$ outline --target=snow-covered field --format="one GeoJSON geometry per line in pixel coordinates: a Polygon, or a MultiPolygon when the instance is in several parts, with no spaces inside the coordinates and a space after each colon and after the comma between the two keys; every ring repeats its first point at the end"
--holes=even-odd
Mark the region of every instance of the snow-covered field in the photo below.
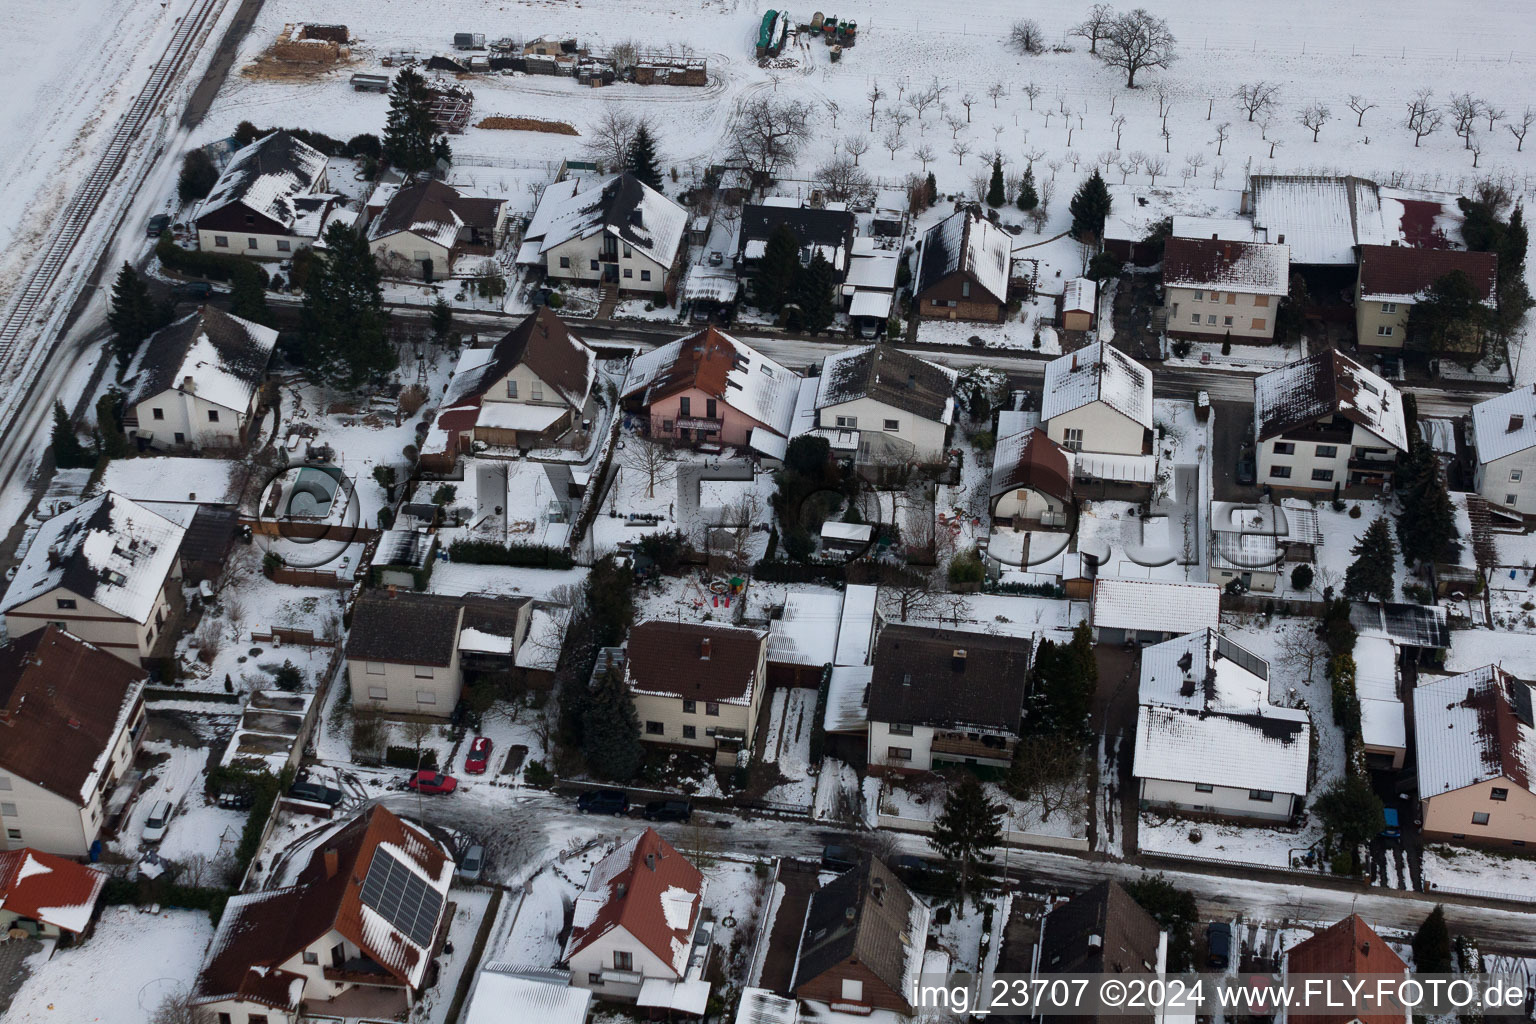
{"type": "Polygon", "coordinates": [[[1422,849],[1422,871],[1426,890],[1465,891],[1474,895],[1493,895],[1536,903],[1536,859],[1505,854],[1501,851],[1484,851],[1474,848],[1430,843],[1422,849]]]}

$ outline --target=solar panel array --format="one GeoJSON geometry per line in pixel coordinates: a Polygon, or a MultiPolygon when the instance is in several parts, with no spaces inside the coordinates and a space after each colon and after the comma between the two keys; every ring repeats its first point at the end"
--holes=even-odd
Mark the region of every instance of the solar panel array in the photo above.
{"type": "Polygon", "coordinates": [[[429,948],[443,903],[443,896],[389,851],[379,848],[374,854],[361,891],[361,902],[378,913],[394,928],[409,938],[412,943],[423,948],[429,948]]]}

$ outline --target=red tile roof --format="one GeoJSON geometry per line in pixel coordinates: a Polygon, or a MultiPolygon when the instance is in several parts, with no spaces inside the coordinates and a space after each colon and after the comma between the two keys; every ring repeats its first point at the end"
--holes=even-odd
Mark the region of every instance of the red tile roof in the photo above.
{"type": "Polygon", "coordinates": [[[88,921],[95,903],[106,880],[104,873],[71,860],[29,848],[0,852],[0,909],[78,933],[88,921]]]}
{"type": "MultiPolygon", "coordinates": [[[[1407,969],[1405,962],[1357,915],[1353,914],[1292,948],[1288,955],[1288,972],[1293,975],[1305,974],[1403,975],[1407,969]]],[[[1307,1018],[1313,1024],[1347,1024],[1358,1019],[1365,1024],[1402,1024],[1403,1013],[1359,1014],[1344,1012],[1339,1014],[1317,1015],[1307,1018]]]]}
{"type": "Polygon", "coordinates": [[[764,684],[756,675],[768,635],[766,631],[722,625],[650,620],[634,625],[628,637],[627,679],[633,691],[713,702],[751,705],[754,687],[764,684]]]}
{"type": "Polygon", "coordinates": [[[1440,278],[1456,270],[1464,272],[1484,302],[1492,303],[1497,271],[1497,258],[1494,253],[1447,249],[1419,249],[1403,246],[1361,245],[1359,278],[1363,297],[1384,296],[1410,297],[1422,294],[1440,278]]]}
{"type": "Polygon", "coordinates": [[[649,404],[691,389],[698,389],[709,395],[728,397],[726,390],[729,373],[736,367],[738,359],[736,346],[712,325],[703,331],[682,339],[675,361],[650,381],[644,401],[649,404]]]}
{"type": "Polygon", "coordinates": [[[1070,504],[1072,499],[1071,470],[1065,453],[1039,427],[1021,434],[1004,438],[997,442],[990,494],[994,500],[1017,487],[1032,489],[1070,504]]]}
{"type": "Polygon", "coordinates": [[[1289,285],[1289,249],[1284,245],[1255,242],[1171,237],[1166,240],[1163,264],[1163,281],[1168,287],[1207,288],[1276,296],[1286,296],[1289,285]]]}
{"type": "Polygon", "coordinates": [[[679,979],[685,974],[692,935],[701,914],[706,885],[703,874],[650,827],[593,866],[584,892],[577,898],[572,930],[561,959],[566,961],[614,929],[623,928],[672,969],[679,979]]]}

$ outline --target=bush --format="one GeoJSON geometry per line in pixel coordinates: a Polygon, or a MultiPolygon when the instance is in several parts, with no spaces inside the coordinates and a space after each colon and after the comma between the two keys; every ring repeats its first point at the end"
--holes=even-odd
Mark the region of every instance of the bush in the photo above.
{"type": "MultiPolygon", "coordinates": [[[[418,753],[413,746],[391,745],[386,749],[385,764],[391,767],[408,769],[413,771],[418,769],[418,753]]],[[[423,770],[434,770],[438,769],[437,753],[434,749],[424,748],[420,753],[419,768],[423,770]]]]}
{"type": "Polygon", "coordinates": [[[569,553],[564,549],[546,545],[524,544],[512,544],[504,545],[491,541],[482,541],[459,538],[449,545],[449,556],[451,561],[463,563],[558,569],[570,569],[574,563],[569,553]]]}
{"type": "Polygon", "coordinates": [[[443,484],[434,490],[431,501],[434,505],[449,505],[455,500],[457,491],[455,486],[451,484],[443,484]]]}
{"type": "Polygon", "coordinates": [[[540,760],[531,760],[526,763],[524,770],[524,779],[526,783],[532,786],[543,788],[549,787],[554,781],[554,774],[540,760]]]}
{"type": "Polygon", "coordinates": [[[1054,599],[1065,599],[1064,587],[1059,584],[1049,583],[1032,583],[1000,582],[986,588],[989,593],[1008,594],[1043,597],[1054,599]]]}
{"type": "MultiPolygon", "coordinates": [[[[765,582],[804,583],[822,583],[839,584],[846,581],[846,567],[840,563],[814,563],[783,561],[761,561],[752,567],[752,574],[755,579],[765,582]]],[[[786,534],[786,551],[789,547],[788,538],[794,534],[786,534]]]]}
{"type": "Polygon", "coordinates": [[[235,283],[241,283],[264,290],[269,282],[266,272],[255,263],[240,256],[189,250],[175,245],[167,231],[156,245],[156,256],[164,267],[185,275],[235,283]]]}
{"type": "Polygon", "coordinates": [[[285,660],[283,664],[273,672],[273,680],[275,687],[288,692],[296,692],[302,688],[304,681],[304,676],[300,669],[289,660],[285,660]]]}
{"type": "Polygon", "coordinates": [[[1361,506],[1357,504],[1350,507],[1348,514],[1349,518],[1353,519],[1357,519],[1361,518],[1362,512],[1361,506]]]}
{"type": "Polygon", "coordinates": [[[996,445],[996,438],[992,431],[980,431],[971,437],[972,444],[978,452],[985,453],[994,449],[996,445]]]}
{"type": "Polygon", "coordinates": [[[1290,579],[1293,590],[1302,591],[1309,590],[1315,578],[1313,569],[1308,565],[1304,563],[1296,566],[1292,571],[1290,579]]]}
{"type": "Polygon", "coordinates": [[[985,569],[975,548],[971,548],[958,554],[951,560],[948,570],[948,576],[950,584],[960,584],[981,583],[985,578],[985,569]]]}
{"type": "Polygon", "coordinates": [[[183,204],[191,203],[206,198],[212,190],[219,177],[219,171],[209,156],[202,148],[192,150],[185,154],[178,183],[178,197],[183,204]]]}
{"type": "Polygon", "coordinates": [[[558,292],[551,292],[546,299],[546,305],[553,310],[558,310],[564,307],[565,301],[564,296],[558,292]]]}

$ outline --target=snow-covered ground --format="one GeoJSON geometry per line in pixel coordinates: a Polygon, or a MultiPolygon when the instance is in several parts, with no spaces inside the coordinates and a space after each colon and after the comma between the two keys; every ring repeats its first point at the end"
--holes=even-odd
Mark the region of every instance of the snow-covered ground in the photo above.
{"type": "MultiPolygon", "coordinates": [[[[1080,799],[1066,798],[1061,806],[1046,807],[1035,797],[1025,800],[1014,799],[995,783],[990,782],[983,784],[989,799],[1004,806],[1003,828],[1007,831],[1051,837],[1080,839],[1087,835],[1087,792],[1080,799]]],[[[931,822],[942,812],[945,796],[945,783],[939,778],[919,779],[911,782],[889,781],[880,789],[879,803],[880,813],[917,822],[931,822]]]]}
{"type": "Polygon", "coordinates": [[[1443,844],[1426,844],[1422,852],[1422,872],[1426,890],[1464,891],[1472,895],[1490,895],[1536,903],[1536,859],[1495,851],[1443,844]]]}
{"type": "Polygon", "coordinates": [[[770,801],[804,806],[812,803],[817,780],[810,762],[810,744],[818,693],[814,688],[777,689],[771,695],[770,720],[763,753],[763,762],[776,768],[786,781],[773,787],[764,797],[770,801]]]}

